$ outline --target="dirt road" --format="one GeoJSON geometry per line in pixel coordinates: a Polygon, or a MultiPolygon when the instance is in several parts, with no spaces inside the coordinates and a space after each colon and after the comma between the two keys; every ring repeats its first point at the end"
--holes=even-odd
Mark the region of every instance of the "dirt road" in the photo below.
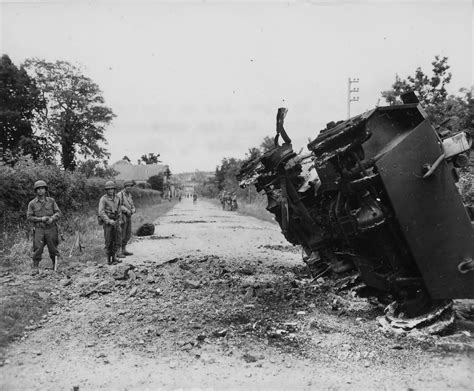
{"type": "Polygon", "coordinates": [[[220,390],[224,389],[255,390],[383,389],[418,390],[473,389],[474,380],[472,351],[445,352],[442,338],[385,335],[378,329],[376,318],[384,308],[369,300],[354,297],[350,291],[337,293],[327,281],[312,282],[302,265],[300,251],[287,245],[277,225],[222,210],[214,204],[200,200],[195,205],[187,198],[157,222],[155,236],[135,240],[129,249],[135,254],[125,260],[135,268],[122,276],[124,269],[107,267],[102,260],[88,262],[67,280],[53,275],[47,278],[57,279],[54,294],[58,303],[27,337],[8,348],[5,366],[0,368],[0,390],[71,390],[76,385],[81,390],[220,390]]]}

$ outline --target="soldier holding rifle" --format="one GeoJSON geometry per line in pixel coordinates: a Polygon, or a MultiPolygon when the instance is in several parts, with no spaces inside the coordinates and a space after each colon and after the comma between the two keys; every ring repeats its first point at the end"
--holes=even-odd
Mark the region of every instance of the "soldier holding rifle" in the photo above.
{"type": "Polygon", "coordinates": [[[101,198],[99,202],[98,216],[103,226],[105,243],[105,249],[107,256],[107,262],[109,265],[121,262],[116,257],[117,250],[121,244],[121,206],[119,197],[115,194],[116,186],[113,181],[107,181],[104,187],[106,192],[101,198]]]}
{"type": "Polygon", "coordinates": [[[39,264],[42,258],[43,249],[46,243],[48,249],[49,255],[52,261],[53,269],[56,270],[57,264],[57,258],[59,254],[57,247],[59,242],[57,222],[61,214],[59,209],[54,199],[46,196],[47,188],[46,182],[42,180],[35,181],[34,187],[37,197],[32,200],[28,205],[27,214],[27,219],[34,224],[33,235],[33,266],[32,275],[38,274],[39,264]]]}
{"type": "Polygon", "coordinates": [[[127,244],[131,238],[132,216],[136,211],[133,201],[131,190],[134,184],[134,180],[125,181],[123,190],[117,194],[121,205],[121,211],[122,215],[121,228],[122,236],[119,251],[117,257],[122,257],[132,255],[134,255],[125,248],[127,244]]]}

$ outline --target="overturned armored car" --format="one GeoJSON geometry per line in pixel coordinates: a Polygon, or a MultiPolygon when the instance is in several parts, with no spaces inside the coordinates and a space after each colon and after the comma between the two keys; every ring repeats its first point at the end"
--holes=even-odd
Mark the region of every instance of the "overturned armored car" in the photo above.
{"type": "Polygon", "coordinates": [[[395,301],[387,307],[387,319],[394,326],[408,324],[414,325],[442,319],[447,323],[452,321],[452,298],[474,298],[474,237],[471,219],[456,186],[458,176],[456,168],[467,164],[471,141],[464,131],[443,139],[440,132],[433,127],[413,94],[408,94],[405,99],[412,102],[394,106],[380,107],[336,124],[332,123],[307,145],[308,154],[295,153],[283,125],[287,109],[278,109],[275,148],[244,164],[237,176],[242,187],[254,184],[258,191],[264,191],[268,200],[267,208],[275,217],[288,241],[296,245],[301,245],[306,255],[304,259],[316,277],[349,264],[353,264],[366,286],[395,301]],[[279,145],[280,136],[284,142],[279,145]]]}

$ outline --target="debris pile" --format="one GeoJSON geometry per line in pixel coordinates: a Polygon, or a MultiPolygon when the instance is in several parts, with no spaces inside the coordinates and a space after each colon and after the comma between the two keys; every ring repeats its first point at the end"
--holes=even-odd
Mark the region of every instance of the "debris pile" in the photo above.
{"type": "MultiPolygon", "coordinates": [[[[382,333],[376,318],[383,315],[386,305],[379,302],[373,297],[359,297],[360,283],[356,275],[349,274],[339,279],[325,278],[313,279],[306,268],[223,258],[212,254],[206,255],[197,254],[170,259],[160,264],[151,261],[134,265],[123,263],[111,267],[101,264],[89,264],[71,277],[57,278],[58,300],[58,311],[72,311],[76,308],[101,308],[99,312],[89,314],[86,333],[91,347],[106,342],[127,350],[138,351],[142,354],[153,355],[176,351],[204,360],[203,349],[211,344],[223,350],[224,354],[232,354],[233,347],[246,345],[255,346],[256,351],[241,359],[246,362],[259,361],[258,346],[270,347],[281,351],[317,359],[322,356],[343,361],[360,361],[361,365],[372,366],[386,354],[400,354],[394,346],[401,346],[403,353],[408,355],[412,349],[464,350],[472,348],[472,336],[465,330],[457,330],[450,340],[435,336],[382,333]],[[366,348],[369,339],[371,349],[366,348]]],[[[31,324],[31,330],[54,318],[53,312],[37,325],[31,324]]],[[[465,304],[463,313],[467,318],[472,307],[465,304]]]]}
{"type": "Polygon", "coordinates": [[[154,224],[149,223],[145,223],[138,228],[136,232],[136,236],[140,237],[153,235],[155,231],[155,227],[154,224]]]}

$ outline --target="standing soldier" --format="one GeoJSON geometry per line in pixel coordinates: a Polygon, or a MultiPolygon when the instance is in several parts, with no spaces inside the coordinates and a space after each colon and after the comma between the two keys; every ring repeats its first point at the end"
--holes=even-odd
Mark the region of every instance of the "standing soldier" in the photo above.
{"type": "Polygon", "coordinates": [[[102,196],[99,202],[99,207],[98,212],[99,218],[103,224],[105,244],[105,249],[107,256],[107,260],[108,264],[115,264],[121,262],[117,260],[116,255],[117,250],[121,243],[121,231],[120,227],[121,221],[121,211],[120,200],[115,194],[116,186],[113,181],[107,181],[104,187],[106,194],[102,196]]]}
{"type": "Polygon", "coordinates": [[[56,269],[57,258],[59,255],[57,248],[59,242],[58,235],[58,228],[56,223],[61,214],[59,209],[54,199],[46,196],[47,188],[46,182],[42,180],[37,180],[33,186],[37,196],[33,200],[29,202],[27,212],[27,219],[34,224],[33,233],[33,266],[32,275],[38,274],[39,264],[42,258],[42,255],[45,244],[47,245],[49,254],[53,264],[53,269],[56,269]]]}
{"type": "Polygon", "coordinates": [[[232,193],[231,200],[231,210],[234,211],[238,209],[237,197],[235,193],[232,193]]]}
{"type": "Polygon", "coordinates": [[[119,249],[118,257],[122,257],[132,255],[134,254],[126,250],[126,246],[130,239],[132,230],[131,227],[132,224],[131,219],[132,214],[137,213],[132,198],[131,189],[134,185],[134,181],[130,180],[124,182],[124,189],[118,193],[118,197],[121,205],[122,217],[122,223],[121,228],[122,236],[120,246],[121,244],[121,254],[119,249]]]}

